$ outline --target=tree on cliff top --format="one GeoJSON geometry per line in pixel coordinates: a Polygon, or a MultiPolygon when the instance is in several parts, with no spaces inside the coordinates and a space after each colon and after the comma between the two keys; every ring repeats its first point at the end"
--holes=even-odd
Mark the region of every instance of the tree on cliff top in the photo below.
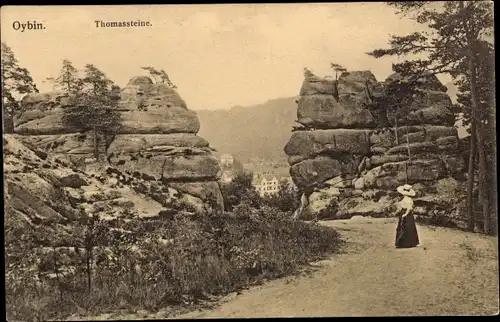
{"type": "Polygon", "coordinates": [[[63,65],[60,72],[59,76],[55,78],[47,78],[47,80],[52,81],[58,89],[59,88],[68,94],[72,94],[76,95],[82,90],[83,84],[83,80],[79,77],[78,73],[79,73],[77,69],[72,65],[71,61],[64,59],[63,61],[63,65]]]}
{"type": "Polygon", "coordinates": [[[307,68],[305,68],[303,69],[304,77],[308,78],[306,77],[313,77],[314,75],[312,71],[307,68]]]}
{"type": "Polygon", "coordinates": [[[14,115],[19,112],[20,106],[20,96],[34,92],[39,93],[29,71],[25,68],[20,67],[13,51],[6,43],[2,42],[1,45],[1,69],[2,87],[1,91],[2,97],[2,107],[5,133],[13,133],[14,128],[13,119],[14,115]]]}
{"type": "Polygon", "coordinates": [[[340,72],[340,75],[345,72],[347,72],[347,68],[346,68],[339,64],[331,62],[331,64],[330,62],[331,67],[335,73],[334,87],[334,96],[337,101],[339,101],[339,92],[338,87],[339,83],[338,78],[340,72]]]}
{"type": "Polygon", "coordinates": [[[166,84],[170,87],[173,88],[177,88],[177,86],[171,82],[171,81],[167,73],[163,70],[158,70],[153,67],[149,66],[147,67],[141,67],[142,69],[147,70],[150,74],[155,80],[156,82],[160,82],[166,84]]]}
{"type": "MultiPolygon", "coordinates": [[[[390,42],[390,49],[377,49],[367,54],[377,58],[387,56],[419,55],[426,57],[421,59],[407,60],[394,66],[396,71],[412,80],[418,80],[422,75],[447,73],[457,82],[465,82],[470,94],[470,109],[471,131],[469,169],[467,198],[469,222],[468,229],[473,231],[474,225],[474,219],[472,201],[472,192],[474,180],[474,158],[477,152],[476,139],[481,147],[484,143],[485,131],[490,131],[492,124],[483,122],[479,119],[480,100],[482,89],[479,82],[478,71],[481,42],[491,33],[493,26],[492,3],[485,1],[445,1],[440,3],[428,1],[410,1],[406,2],[387,2],[391,6],[395,7],[400,15],[408,16],[426,27],[428,31],[415,32],[405,36],[392,36],[390,42]]],[[[496,190],[496,186],[486,187],[484,180],[480,180],[485,232],[491,232],[489,225],[490,203],[487,199],[486,191],[496,190]]],[[[487,169],[480,167],[480,176],[488,175],[487,169]]],[[[485,164],[483,154],[479,152],[480,164],[485,164]]],[[[496,170],[496,159],[494,167],[496,170]]]]}
{"type": "Polygon", "coordinates": [[[342,74],[343,72],[347,72],[347,69],[341,65],[336,63],[331,62],[331,68],[334,70],[335,74],[335,81],[338,81],[338,77],[339,73],[342,74]]]}
{"type": "Polygon", "coordinates": [[[116,95],[118,87],[112,81],[108,79],[104,73],[92,64],[86,64],[84,72],[84,76],[81,80],[82,85],[81,90],[78,94],[77,103],[70,107],[66,108],[63,117],[63,121],[67,124],[83,131],[92,130],[94,144],[94,156],[97,160],[99,156],[99,147],[102,142],[107,146],[121,125],[120,122],[120,114],[116,108],[117,103],[119,96],[116,95]]]}

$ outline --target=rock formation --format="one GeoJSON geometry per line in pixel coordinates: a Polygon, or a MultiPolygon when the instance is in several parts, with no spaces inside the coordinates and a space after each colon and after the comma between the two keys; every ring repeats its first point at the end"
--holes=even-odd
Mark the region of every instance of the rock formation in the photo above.
{"type": "Polygon", "coordinates": [[[293,132],[284,149],[291,167],[290,172],[294,182],[304,192],[302,218],[328,215],[338,218],[347,218],[354,215],[365,214],[382,216],[389,215],[391,205],[397,196],[394,192],[396,187],[407,182],[414,185],[421,198],[416,200],[416,205],[422,205],[420,211],[429,212],[429,195],[436,194],[436,187],[444,185],[456,187],[464,170],[464,159],[457,153],[458,139],[457,130],[454,126],[454,116],[450,109],[452,102],[446,93],[446,89],[436,77],[426,77],[420,86],[424,95],[415,99],[411,104],[411,111],[396,121],[385,118],[366,107],[375,95],[384,95],[384,86],[401,77],[397,74],[392,75],[383,83],[379,83],[370,71],[357,71],[342,74],[337,82],[323,79],[314,76],[306,77],[301,88],[297,114],[299,123],[304,124],[304,130],[293,132]],[[388,122],[387,126],[381,125],[388,122]]]}
{"type": "MultiPolygon", "coordinates": [[[[184,195],[198,207],[208,203],[221,211],[223,207],[222,195],[216,180],[220,179],[221,171],[217,159],[211,155],[208,141],[196,135],[201,125],[195,112],[187,109],[186,104],[175,90],[162,83],[154,84],[148,76],[133,77],[121,92],[118,108],[121,114],[121,127],[109,144],[102,143],[98,148],[100,154],[105,155],[108,164],[128,174],[139,173],[144,180],[160,182],[184,195]]],[[[62,122],[63,109],[71,104],[70,99],[62,93],[52,92],[26,96],[22,101],[23,113],[15,118],[15,132],[18,139],[29,146],[46,152],[52,157],[66,160],[83,167],[83,161],[93,157],[93,141],[91,132],[81,132],[77,129],[69,127],[62,122]]]]}

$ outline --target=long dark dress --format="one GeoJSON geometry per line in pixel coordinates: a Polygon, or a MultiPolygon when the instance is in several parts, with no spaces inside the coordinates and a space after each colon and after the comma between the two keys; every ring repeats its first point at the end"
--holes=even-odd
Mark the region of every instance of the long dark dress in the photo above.
{"type": "Polygon", "coordinates": [[[399,218],[396,235],[396,239],[395,244],[396,248],[407,248],[416,247],[419,243],[419,239],[414,217],[411,210],[407,216],[403,217],[405,210],[402,210],[400,214],[399,213],[399,218]]]}

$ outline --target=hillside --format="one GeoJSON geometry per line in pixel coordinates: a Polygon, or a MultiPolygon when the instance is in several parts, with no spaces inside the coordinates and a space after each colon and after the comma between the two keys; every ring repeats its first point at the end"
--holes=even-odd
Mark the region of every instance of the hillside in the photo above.
{"type": "Polygon", "coordinates": [[[217,110],[213,111],[203,110],[197,111],[201,126],[198,134],[208,140],[213,148],[219,152],[232,154],[238,159],[245,162],[254,157],[271,160],[281,159],[285,160],[286,156],[283,149],[289,138],[292,127],[295,123],[297,106],[295,102],[296,97],[289,97],[270,100],[261,104],[247,107],[235,106],[228,110],[217,110]]]}

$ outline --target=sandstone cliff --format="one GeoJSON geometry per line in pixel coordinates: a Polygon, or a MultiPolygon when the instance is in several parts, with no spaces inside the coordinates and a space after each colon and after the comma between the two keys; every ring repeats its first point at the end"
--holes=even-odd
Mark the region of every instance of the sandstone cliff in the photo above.
{"type": "Polygon", "coordinates": [[[420,197],[416,199],[417,209],[424,215],[429,215],[437,205],[429,201],[440,198],[438,189],[451,189],[453,195],[459,192],[458,186],[463,177],[464,159],[457,153],[458,141],[457,130],[454,126],[454,116],[450,110],[452,102],[446,93],[446,88],[434,77],[426,77],[420,88],[425,94],[412,102],[411,111],[397,120],[397,128],[394,120],[388,120],[368,109],[366,104],[375,95],[384,95],[384,85],[401,77],[397,74],[391,75],[384,83],[379,83],[370,71],[356,71],[342,74],[337,83],[314,76],[305,79],[301,88],[297,114],[298,122],[305,126],[305,130],[293,132],[284,149],[289,158],[290,173],[296,185],[304,191],[303,201],[299,213],[305,218],[324,215],[328,212],[336,218],[343,218],[358,214],[385,216],[390,214],[394,198],[398,198],[395,188],[407,182],[414,185],[420,197]]]}
{"type": "MultiPolygon", "coordinates": [[[[175,90],[164,84],[154,84],[150,77],[133,77],[121,92],[118,106],[121,116],[121,126],[111,142],[101,144],[98,148],[101,155],[105,155],[109,165],[128,173],[138,173],[143,179],[153,182],[161,182],[177,190],[198,207],[203,203],[209,204],[219,210],[223,208],[222,196],[216,180],[220,179],[221,172],[217,159],[210,154],[209,142],[196,135],[201,125],[195,112],[187,109],[186,104],[175,90]]],[[[93,157],[93,144],[92,133],[69,127],[62,122],[63,109],[72,103],[68,97],[58,92],[52,92],[26,96],[22,101],[23,113],[15,118],[15,128],[16,138],[28,145],[48,153],[50,158],[57,158],[73,163],[81,169],[85,168],[84,160],[93,157]]]]}

